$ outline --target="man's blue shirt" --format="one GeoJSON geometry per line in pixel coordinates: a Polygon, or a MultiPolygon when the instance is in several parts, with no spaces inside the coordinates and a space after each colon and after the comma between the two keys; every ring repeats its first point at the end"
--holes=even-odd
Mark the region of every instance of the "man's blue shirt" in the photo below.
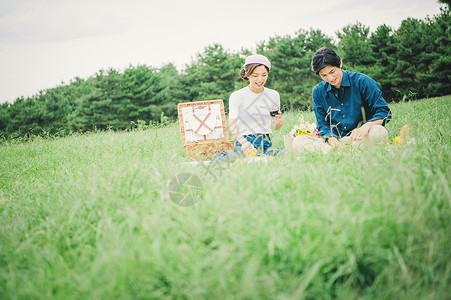
{"type": "Polygon", "coordinates": [[[343,76],[340,88],[337,89],[324,80],[313,89],[312,98],[315,115],[318,124],[317,127],[322,137],[327,138],[331,136],[341,138],[350,134],[352,130],[359,127],[366,122],[382,119],[384,125],[391,120],[391,112],[386,101],[382,97],[382,93],[377,83],[367,75],[353,72],[343,71],[343,76]]]}

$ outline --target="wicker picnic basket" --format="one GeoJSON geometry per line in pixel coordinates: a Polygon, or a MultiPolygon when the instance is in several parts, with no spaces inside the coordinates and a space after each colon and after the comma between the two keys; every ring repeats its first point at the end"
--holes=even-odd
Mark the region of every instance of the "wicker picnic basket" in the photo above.
{"type": "Polygon", "coordinates": [[[199,160],[209,160],[222,151],[228,151],[233,149],[233,141],[229,140],[225,117],[224,105],[222,100],[203,101],[182,103],[178,103],[178,114],[181,134],[184,150],[191,158],[199,160]]]}

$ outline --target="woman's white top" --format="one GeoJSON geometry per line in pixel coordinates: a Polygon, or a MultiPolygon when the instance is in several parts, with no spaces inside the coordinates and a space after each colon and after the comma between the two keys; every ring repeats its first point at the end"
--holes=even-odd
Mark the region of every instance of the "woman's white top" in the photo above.
{"type": "Polygon", "coordinates": [[[237,124],[238,130],[241,135],[256,134],[272,134],[271,125],[271,120],[270,111],[280,110],[280,96],[278,92],[274,90],[264,87],[263,93],[255,93],[250,90],[248,86],[236,91],[231,94],[229,100],[229,119],[237,119],[237,124]]]}

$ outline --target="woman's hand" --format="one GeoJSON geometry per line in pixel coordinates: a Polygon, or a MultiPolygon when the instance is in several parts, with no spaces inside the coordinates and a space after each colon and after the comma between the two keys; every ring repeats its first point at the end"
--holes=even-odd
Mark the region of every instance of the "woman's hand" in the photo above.
{"type": "Polygon", "coordinates": [[[241,143],[242,145],[241,149],[244,153],[245,152],[255,149],[255,148],[251,143],[246,140],[245,142],[241,143]]]}
{"type": "Polygon", "coordinates": [[[280,111],[278,111],[278,114],[274,116],[272,116],[272,123],[275,130],[277,130],[281,128],[282,124],[282,115],[280,111]]]}

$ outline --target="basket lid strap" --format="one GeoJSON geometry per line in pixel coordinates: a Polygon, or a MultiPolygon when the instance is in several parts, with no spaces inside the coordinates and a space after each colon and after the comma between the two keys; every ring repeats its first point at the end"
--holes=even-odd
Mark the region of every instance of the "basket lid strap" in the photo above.
{"type": "Polygon", "coordinates": [[[212,129],[205,123],[211,115],[211,109],[208,105],[209,111],[208,113],[202,121],[195,113],[194,106],[193,109],[193,114],[194,118],[196,118],[199,122],[200,123],[199,126],[194,132],[197,134],[202,127],[203,126],[207,128],[211,133],[214,129],[212,129]]]}

